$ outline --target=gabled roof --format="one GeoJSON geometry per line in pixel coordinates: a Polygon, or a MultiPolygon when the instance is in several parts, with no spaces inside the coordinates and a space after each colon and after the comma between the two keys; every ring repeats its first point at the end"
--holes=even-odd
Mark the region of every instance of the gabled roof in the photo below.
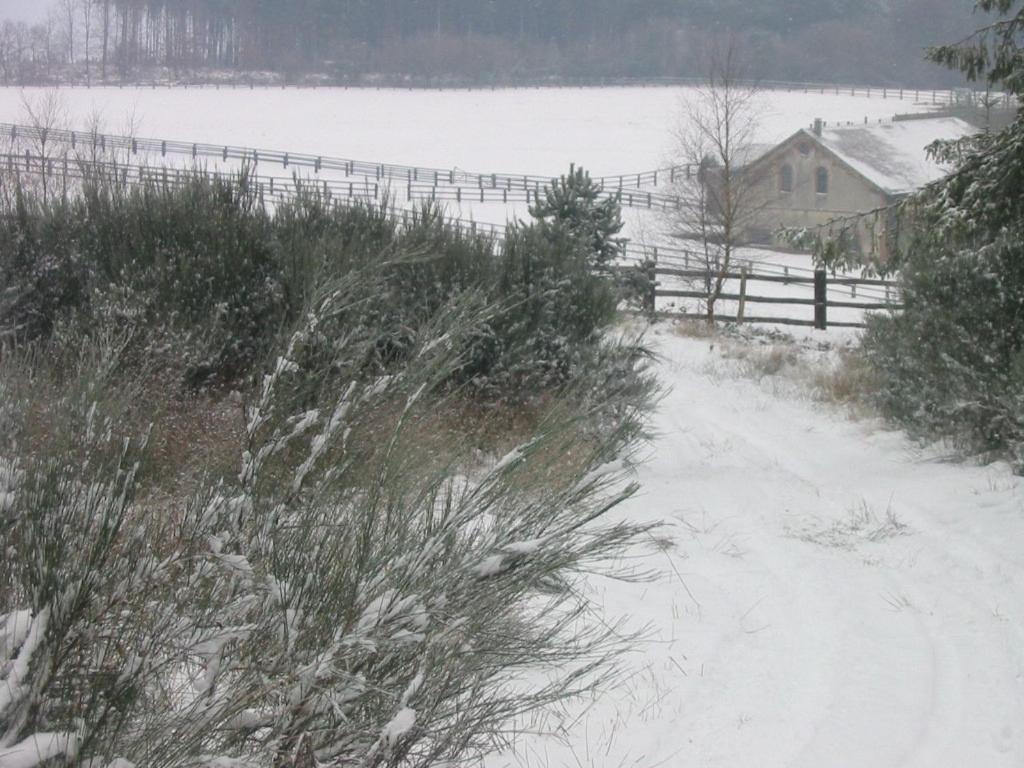
{"type": "Polygon", "coordinates": [[[955,140],[975,134],[979,130],[965,121],[950,117],[912,119],[876,124],[824,127],[820,136],[805,128],[772,150],[761,155],[756,162],[764,160],[776,150],[798,139],[809,139],[820,145],[880,190],[890,196],[901,196],[912,192],[946,175],[952,168],[937,163],[927,156],[926,147],[937,140],[955,140]]]}

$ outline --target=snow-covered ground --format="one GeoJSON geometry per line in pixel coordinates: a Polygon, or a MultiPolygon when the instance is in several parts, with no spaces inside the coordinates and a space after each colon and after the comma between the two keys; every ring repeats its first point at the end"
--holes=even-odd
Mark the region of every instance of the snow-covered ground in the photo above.
{"type": "MultiPolygon", "coordinates": [[[[67,88],[58,90],[59,126],[82,131],[97,125],[106,133],[273,150],[470,172],[554,176],[565,173],[572,162],[598,176],[631,175],[678,163],[673,134],[694,91],[680,87],[635,87],[415,91],[360,89],[67,88]]],[[[931,105],[906,99],[796,92],[763,92],[758,102],[759,143],[775,143],[821,116],[830,124],[885,120],[900,112],[926,111],[931,105]]],[[[527,215],[527,205],[447,201],[451,215],[497,224],[527,215]]],[[[0,122],[28,122],[26,103],[38,111],[51,92],[38,89],[0,88],[0,122]]],[[[632,208],[625,212],[629,234],[636,238],[659,228],[659,216],[632,208]]],[[[258,172],[290,178],[293,170],[261,163],[258,172]]],[[[191,164],[190,157],[155,158],[149,161],[191,164]]],[[[236,166],[205,158],[206,167],[236,166]]],[[[403,189],[399,183],[394,196],[401,202],[403,189]]],[[[318,178],[332,178],[332,173],[323,170],[318,178]]],[[[672,193],[663,183],[656,191],[672,193]]]]}
{"type": "MultiPolygon", "coordinates": [[[[650,337],[662,353],[661,378],[671,389],[659,409],[649,461],[637,469],[644,493],[618,512],[635,520],[665,523],[631,567],[659,569],[659,578],[639,585],[595,577],[585,585],[608,619],[624,618],[632,630],[648,629],[647,638],[627,660],[621,685],[565,713],[565,740],[524,736],[515,754],[495,756],[487,766],[593,766],[597,768],[893,766],[931,768],[1024,766],[1024,514],[1018,481],[1004,466],[976,467],[946,462],[871,419],[854,420],[843,407],[816,402],[794,366],[757,379],[761,364],[717,340],[684,338],[663,324],[650,337]]],[[[671,130],[686,91],[672,87],[477,91],[68,89],[60,92],[69,126],[84,126],[98,112],[107,130],[143,136],[239,145],[483,172],[559,174],[575,161],[597,174],[636,173],[671,161],[671,130]]],[[[765,98],[762,141],[775,141],[820,117],[832,122],[874,120],[921,107],[891,99],[771,92],[765,98]]],[[[24,121],[21,91],[0,88],[0,121],[24,121]]],[[[526,210],[491,204],[452,212],[498,222],[526,210]]],[[[815,341],[850,339],[850,332],[802,333],[811,359],[815,341]]],[[[629,224],[637,240],[657,226],[638,217],[629,224]]],[[[801,257],[774,256],[777,263],[806,269],[801,257]]]]}
{"type": "MultiPolygon", "coordinates": [[[[635,173],[670,164],[673,154],[672,127],[678,123],[689,88],[635,87],[416,91],[335,88],[303,89],[64,88],[58,92],[69,127],[84,127],[97,115],[106,131],[155,138],[229,144],[402,164],[475,171],[556,175],[565,172],[572,161],[598,175],[635,173]]],[[[821,117],[830,123],[891,118],[894,113],[927,109],[906,99],[795,92],[766,92],[761,99],[761,142],[777,141],[821,117]]],[[[24,117],[23,99],[38,102],[44,90],[0,88],[0,122],[17,122],[24,117]]]]}
{"type": "MultiPolygon", "coordinates": [[[[638,474],[644,491],[618,513],[634,521],[665,523],[631,567],[659,569],[658,579],[637,585],[594,576],[585,586],[610,622],[623,617],[631,630],[647,630],[647,638],[627,660],[620,685],[564,713],[565,741],[525,735],[516,752],[491,759],[487,767],[525,766],[787,768],[857,767],[994,768],[1024,765],[1024,501],[1018,479],[1003,465],[980,467],[945,461],[940,452],[919,449],[901,433],[812,398],[800,363],[759,379],[753,373],[766,367],[750,358],[771,354],[769,347],[679,336],[665,323],[650,337],[663,356],[659,372],[670,390],[656,417],[657,438],[638,474]]],[[[806,343],[802,359],[829,360],[806,343]]]]}

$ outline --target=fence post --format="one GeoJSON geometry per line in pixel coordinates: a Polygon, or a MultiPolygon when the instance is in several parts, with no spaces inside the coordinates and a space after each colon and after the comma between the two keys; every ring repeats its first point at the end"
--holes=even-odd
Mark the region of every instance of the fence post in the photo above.
{"type": "Polygon", "coordinates": [[[747,279],[748,269],[746,265],[741,266],[741,273],[739,295],[739,301],[737,317],[737,324],[742,324],[744,321],[746,298],[747,288],[747,279]]]}
{"type": "Polygon", "coordinates": [[[814,273],[814,299],[815,303],[814,307],[815,311],[814,325],[815,329],[822,330],[827,330],[827,272],[823,269],[817,269],[814,273]]]}

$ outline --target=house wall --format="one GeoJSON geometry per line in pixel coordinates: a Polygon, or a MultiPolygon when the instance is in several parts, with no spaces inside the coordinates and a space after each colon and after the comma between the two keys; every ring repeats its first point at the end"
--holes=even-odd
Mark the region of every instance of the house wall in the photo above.
{"type": "MultiPolygon", "coordinates": [[[[748,201],[743,207],[749,213],[744,222],[743,238],[753,242],[778,242],[778,229],[784,228],[820,227],[839,217],[884,207],[888,201],[886,196],[816,143],[811,137],[798,135],[749,169],[751,186],[747,189],[748,201]],[[793,188],[789,193],[781,190],[782,167],[787,164],[793,168],[793,188]],[[828,171],[828,192],[823,194],[816,191],[816,172],[823,167],[828,171]]],[[[858,243],[863,253],[878,253],[883,258],[884,225],[872,226],[873,222],[865,221],[858,228],[858,243]]]]}

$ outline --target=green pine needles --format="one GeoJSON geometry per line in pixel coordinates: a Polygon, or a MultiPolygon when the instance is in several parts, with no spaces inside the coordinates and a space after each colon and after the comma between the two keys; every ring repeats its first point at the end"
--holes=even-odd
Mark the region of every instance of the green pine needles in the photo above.
{"type": "MultiPolygon", "coordinates": [[[[864,340],[866,354],[880,375],[879,404],[890,414],[924,437],[949,439],[967,453],[1010,458],[1018,468],[1024,468],[1024,197],[1024,121],[1019,116],[1006,130],[953,145],[934,147],[934,151],[959,162],[954,173],[902,204],[898,213],[901,225],[892,268],[898,269],[905,308],[895,316],[874,318],[864,340]]],[[[932,49],[930,58],[1019,95],[1024,85],[1024,58],[1019,43],[1024,24],[1024,7],[1010,0],[983,0],[978,7],[1003,17],[958,44],[932,49]]]]}
{"type": "Polygon", "coordinates": [[[568,174],[546,188],[543,199],[533,204],[528,211],[535,220],[562,228],[587,248],[587,261],[592,268],[601,269],[607,268],[621,253],[623,241],[616,237],[622,232],[621,207],[614,197],[607,196],[602,188],[594,182],[585,170],[572,165],[568,174]]]}

